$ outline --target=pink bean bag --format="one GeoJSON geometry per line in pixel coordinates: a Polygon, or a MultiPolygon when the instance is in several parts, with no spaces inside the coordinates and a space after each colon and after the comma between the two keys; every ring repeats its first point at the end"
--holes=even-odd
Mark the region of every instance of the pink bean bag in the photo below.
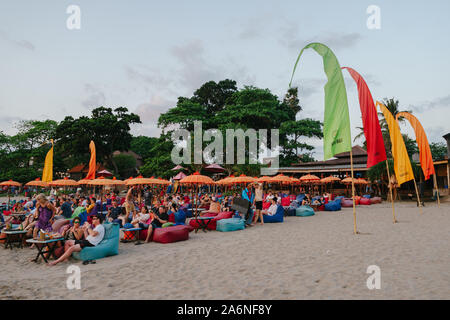
{"type": "Polygon", "coordinates": [[[353,203],[352,199],[345,198],[341,200],[341,206],[344,207],[353,207],[353,203]]]}
{"type": "Polygon", "coordinates": [[[361,198],[359,204],[362,205],[370,205],[371,203],[371,199],[365,198],[361,198]]]}
{"type": "Polygon", "coordinates": [[[372,204],[377,204],[382,202],[382,199],[379,197],[373,197],[375,198],[370,198],[371,205],[372,204]]]}

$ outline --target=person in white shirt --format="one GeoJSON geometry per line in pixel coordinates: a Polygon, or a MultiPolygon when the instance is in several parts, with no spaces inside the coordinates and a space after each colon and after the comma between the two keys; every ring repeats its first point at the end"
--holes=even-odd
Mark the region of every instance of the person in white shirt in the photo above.
{"type": "Polygon", "coordinates": [[[54,261],[47,263],[52,266],[69,259],[73,252],[77,252],[81,251],[85,247],[92,247],[96,246],[103,240],[105,233],[105,228],[101,223],[103,218],[103,214],[100,214],[92,216],[92,223],[94,227],[93,229],[87,221],[82,228],[84,232],[85,239],[79,240],[70,240],[66,241],[65,246],[65,252],[61,257],[54,261]]]}
{"type": "MultiPolygon", "coordinates": [[[[277,203],[277,199],[278,198],[274,197],[270,200],[271,202],[271,206],[266,210],[262,210],[261,213],[262,215],[266,215],[271,216],[275,215],[278,207],[277,203]]],[[[264,223],[264,219],[261,219],[261,225],[265,224],[264,223]]]]}
{"type": "MultiPolygon", "coordinates": [[[[136,228],[140,227],[140,224],[146,224],[148,220],[149,220],[151,216],[148,211],[148,208],[145,206],[143,206],[140,211],[131,222],[132,225],[136,228]]],[[[148,229],[148,224],[147,227],[148,229]]]]}

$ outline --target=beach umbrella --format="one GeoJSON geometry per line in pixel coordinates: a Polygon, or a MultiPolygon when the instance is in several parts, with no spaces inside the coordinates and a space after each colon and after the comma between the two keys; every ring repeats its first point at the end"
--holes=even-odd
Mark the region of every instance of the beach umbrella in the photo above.
{"type": "Polygon", "coordinates": [[[47,182],[41,181],[40,178],[36,178],[36,179],[25,184],[27,186],[45,187],[48,187],[49,186],[47,182]]]}
{"type": "Polygon", "coordinates": [[[352,183],[352,179],[355,184],[357,184],[357,179],[355,178],[348,177],[343,179],[342,178],[341,183],[346,184],[350,184],[352,183]]]}
{"type": "Polygon", "coordinates": [[[130,178],[126,180],[126,184],[127,186],[134,185],[148,185],[157,184],[161,184],[161,182],[154,178],[144,178],[141,176],[140,176],[136,178],[130,178]]]}
{"type": "Polygon", "coordinates": [[[18,187],[22,186],[22,184],[18,182],[11,180],[7,180],[9,181],[4,181],[0,183],[0,186],[7,186],[8,188],[8,207],[10,203],[10,196],[9,189],[11,186],[18,187]]]}
{"type": "Polygon", "coordinates": [[[278,175],[271,178],[271,182],[273,183],[288,184],[292,184],[292,182],[291,178],[282,174],[278,174],[278,175]]]}
{"type": "Polygon", "coordinates": [[[185,170],[185,168],[180,165],[178,165],[176,166],[170,170],[174,171],[181,170],[185,170]]]}
{"type": "Polygon", "coordinates": [[[196,187],[196,197],[197,199],[196,204],[196,208],[195,215],[197,219],[197,215],[198,209],[197,211],[198,205],[198,187],[201,185],[211,185],[215,184],[214,180],[207,176],[202,175],[201,176],[199,172],[196,172],[184,178],[179,181],[180,184],[193,185],[197,186],[196,187]]]}
{"type": "Polygon", "coordinates": [[[320,178],[314,175],[308,174],[299,178],[300,182],[303,183],[312,183],[319,182],[320,180],[320,178]]]}
{"type": "Polygon", "coordinates": [[[218,173],[226,171],[225,170],[224,168],[217,164],[212,164],[207,166],[203,169],[210,172],[218,173]]]}
{"type": "Polygon", "coordinates": [[[256,179],[252,177],[248,176],[244,175],[246,174],[241,174],[240,176],[232,178],[230,181],[230,183],[235,184],[243,184],[252,183],[256,181],[256,179]]]}
{"type": "Polygon", "coordinates": [[[88,185],[89,183],[92,179],[82,179],[78,181],[78,185],[88,185]]]}
{"type": "Polygon", "coordinates": [[[78,182],[74,180],[70,179],[66,177],[65,178],[52,181],[48,183],[50,187],[51,186],[61,186],[65,187],[70,186],[77,186],[78,184],[78,182]]]}
{"type": "Polygon", "coordinates": [[[264,183],[271,182],[272,177],[266,176],[264,176],[259,178],[258,177],[257,182],[264,183]]]}
{"type": "Polygon", "coordinates": [[[96,179],[89,180],[88,185],[99,186],[103,186],[120,185],[124,185],[125,183],[124,181],[116,179],[115,177],[112,179],[107,179],[103,177],[100,177],[96,179]]]}
{"type": "Polygon", "coordinates": [[[180,180],[186,177],[188,175],[184,174],[186,173],[180,172],[174,177],[173,176],[173,180],[180,180]]]}
{"type": "Polygon", "coordinates": [[[107,170],[105,170],[107,169],[103,170],[99,172],[98,171],[98,176],[112,176],[113,174],[107,170]]]}

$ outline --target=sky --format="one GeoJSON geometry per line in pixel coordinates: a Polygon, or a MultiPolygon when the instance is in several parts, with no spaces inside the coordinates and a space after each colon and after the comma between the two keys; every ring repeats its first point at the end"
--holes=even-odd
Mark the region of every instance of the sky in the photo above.
{"type": "MultiPolygon", "coordinates": [[[[430,142],[444,142],[442,136],[450,131],[450,89],[448,77],[450,73],[450,0],[423,1],[383,0],[306,1],[232,0],[225,1],[203,0],[178,1],[134,0],[43,0],[37,1],[3,0],[0,4],[0,130],[13,135],[17,121],[53,119],[59,121],[68,115],[76,117],[89,114],[97,106],[117,107],[124,106],[141,117],[143,123],[132,127],[132,133],[137,135],[158,136],[160,131],[156,124],[159,115],[175,105],[179,96],[192,96],[193,91],[207,81],[218,81],[228,78],[236,80],[239,87],[250,85],[269,89],[282,99],[287,89],[295,61],[301,49],[310,42],[322,42],[332,49],[342,66],[352,67],[364,76],[375,100],[394,97],[400,101],[400,110],[412,110],[424,127],[430,142]],[[81,24],[79,30],[69,30],[65,24],[70,15],[66,11],[70,5],[80,6],[81,24]],[[379,30],[368,29],[366,22],[370,15],[366,11],[371,4],[380,7],[381,26],[379,30]]],[[[299,87],[300,102],[303,108],[297,117],[323,120],[325,76],[321,57],[311,49],[303,54],[292,84],[299,87]]],[[[355,127],[362,126],[356,86],[349,74],[344,72],[353,138],[360,132],[355,127]]],[[[319,160],[323,159],[322,140],[306,140],[316,147],[314,156],[319,160]]],[[[401,131],[414,137],[412,128],[406,123],[401,125],[401,131]]]]}

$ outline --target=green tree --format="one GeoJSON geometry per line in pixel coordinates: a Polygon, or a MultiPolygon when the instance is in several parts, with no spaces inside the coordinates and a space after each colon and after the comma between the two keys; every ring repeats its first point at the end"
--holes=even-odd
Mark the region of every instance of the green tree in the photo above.
{"type": "Polygon", "coordinates": [[[154,137],[140,136],[134,136],[131,141],[130,148],[132,151],[141,156],[144,161],[152,156],[152,154],[150,151],[153,147],[158,141],[158,138],[154,137]]]}
{"type": "Polygon", "coordinates": [[[129,177],[134,175],[136,172],[136,160],[133,156],[126,154],[121,154],[113,156],[114,161],[116,164],[118,169],[118,173],[121,178],[125,179],[129,177]]]}
{"type": "Polygon", "coordinates": [[[140,169],[140,173],[145,176],[151,176],[169,178],[175,173],[170,169],[174,167],[171,157],[171,152],[174,146],[171,137],[170,133],[162,133],[150,150],[152,156],[146,159],[143,165],[140,169]]]}
{"type": "Polygon", "coordinates": [[[432,155],[433,160],[437,161],[438,160],[443,160],[447,154],[447,147],[446,143],[441,142],[435,143],[437,142],[434,142],[430,144],[430,148],[432,155]]]}
{"type": "Polygon", "coordinates": [[[92,110],[91,117],[83,116],[76,119],[70,116],[66,117],[58,126],[56,132],[56,143],[59,151],[69,167],[81,163],[87,163],[90,155],[89,144],[91,140],[95,141],[97,161],[104,162],[109,166],[114,168],[115,173],[119,171],[113,157],[113,151],[128,151],[131,145],[132,137],[130,130],[130,124],[141,123],[139,116],[133,113],[128,113],[128,109],[123,107],[114,109],[102,107],[92,110]]]}

